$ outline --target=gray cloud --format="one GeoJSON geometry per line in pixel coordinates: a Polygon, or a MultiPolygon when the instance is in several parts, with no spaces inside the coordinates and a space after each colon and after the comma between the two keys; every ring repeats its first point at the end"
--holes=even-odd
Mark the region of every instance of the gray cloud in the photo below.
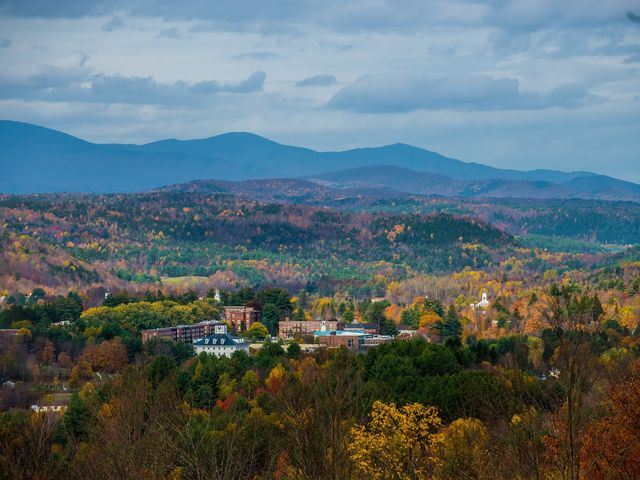
{"type": "Polygon", "coordinates": [[[181,34],[179,30],[176,28],[168,28],[161,30],[157,37],[159,37],[171,39],[176,39],[181,38],[181,34]]]}
{"type": "Polygon", "coordinates": [[[393,74],[363,75],[353,83],[337,92],[327,105],[331,109],[373,113],[407,112],[418,110],[452,110],[475,111],[510,110],[535,110],[556,107],[572,108],[601,99],[591,94],[582,86],[575,84],[562,85],[545,94],[520,90],[518,80],[514,78],[496,78],[485,75],[433,75],[427,74],[402,76],[393,74]]]}
{"type": "Polygon", "coordinates": [[[249,76],[247,79],[235,84],[222,84],[216,81],[208,81],[196,83],[188,90],[193,93],[203,94],[224,93],[250,93],[262,91],[266,77],[266,73],[259,71],[249,76]]]}
{"type": "Polygon", "coordinates": [[[12,43],[11,39],[7,38],[4,38],[0,39],[0,48],[6,48],[10,47],[12,43]]]}
{"type": "Polygon", "coordinates": [[[125,11],[132,15],[167,19],[200,20],[217,29],[256,30],[273,30],[286,29],[302,23],[313,23],[345,31],[380,31],[418,29],[428,25],[446,25],[469,26],[490,25],[502,28],[523,30],[542,29],[560,25],[601,25],[623,21],[625,10],[631,20],[638,16],[628,10],[638,5],[635,0],[609,0],[605,2],[592,0],[576,0],[569,2],[554,0],[452,0],[445,2],[438,0],[391,0],[372,2],[365,0],[355,0],[348,2],[341,0],[272,0],[268,2],[257,0],[219,0],[212,2],[201,0],[185,0],[178,2],[171,0],[67,0],[63,2],[52,2],[48,0],[0,0],[0,14],[27,17],[56,18],[75,18],[111,15],[115,12],[125,11]]]}
{"type": "Polygon", "coordinates": [[[625,64],[640,63],[640,52],[638,53],[636,53],[626,58],[623,62],[625,64]]]}
{"type": "MultiPolygon", "coordinates": [[[[115,9],[108,0],[67,0],[63,2],[53,2],[46,0],[31,0],[27,1],[19,0],[0,0],[0,14],[22,17],[45,18],[77,18],[92,15],[96,16],[112,14],[115,9]]],[[[119,1],[114,3],[123,3],[119,1]]]]}
{"type": "Polygon", "coordinates": [[[633,11],[629,10],[626,13],[628,19],[636,23],[640,23],[640,15],[635,14],[633,11]]]}
{"type": "Polygon", "coordinates": [[[333,85],[337,83],[336,77],[333,75],[320,74],[298,81],[296,84],[297,87],[324,87],[333,85]]]}
{"type": "Polygon", "coordinates": [[[276,58],[279,56],[275,52],[265,51],[258,51],[254,52],[248,52],[234,55],[233,58],[238,59],[244,59],[246,58],[259,60],[263,60],[271,58],[276,58]]]}
{"type": "Polygon", "coordinates": [[[62,101],[76,102],[119,103],[135,105],[197,105],[204,97],[219,94],[248,94],[262,91],[266,77],[265,72],[255,72],[246,79],[236,83],[223,83],[215,81],[207,81],[195,83],[180,81],[172,83],[159,83],[152,76],[144,77],[100,74],[92,74],[85,65],[87,57],[83,56],[78,65],[66,67],[50,66],[42,66],[39,72],[26,76],[0,75],[0,99],[36,100],[57,102],[62,101]]]}
{"type": "Polygon", "coordinates": [[[102,30],[105,31],[113,31],[121,29],[124,27],[125,23],[121,16],[115,15],[107,22],[102,26],[102,30]]]}

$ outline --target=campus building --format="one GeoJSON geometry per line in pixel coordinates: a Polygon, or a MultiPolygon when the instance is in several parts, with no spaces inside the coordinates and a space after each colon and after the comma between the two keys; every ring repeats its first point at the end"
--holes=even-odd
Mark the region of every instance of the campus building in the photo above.
{"type": "Polygon", "coordinates": [[[228,333],[226,324],[220,322],[215,325],[213,334],[209,335],[194,342],[194,347],[196,354],[204,353],[216,355],[218,357],[224,356],[231,357],[234,352],[239,351],[249,352],[249,344],[244,341],[244,339],[231,337],[228,333]]]}
{"type": "Polygon", "coordinates": [[[223,318],[235,332],[245,332],[253,323],[260,322],[262,313],[258,308],[250,306],[224,306],[223,318]]]}

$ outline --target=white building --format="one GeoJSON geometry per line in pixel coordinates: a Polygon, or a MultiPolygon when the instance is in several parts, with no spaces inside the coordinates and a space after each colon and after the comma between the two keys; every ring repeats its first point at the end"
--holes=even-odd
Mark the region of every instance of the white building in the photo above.
{"type": "Polygon", "coordinates": [[[249,352],[249,345],[244,339],[232,337],[228,334],[226,324],[219,323],[214,326],[214,333],[210,335],[194,341],[193,343],[196,354],[204,353],[213,354],[219,357],[223,356],[230,357],[236,351],[242,351],[249,352]]]}
{"type": "Polygon", "coordinates": [[[31,406],[31,410],[38,413],[60,413],[65,411],[67,407],[64,405],[59,404],[55,405],[41,405],[33,404],[31,406]]]}
{"type": "Polygon", "coordinates": [[[475,304],[470,304],[471,309],[474,310],[478,309],[480,310],[484,310],[489,306],[489,302],[487,298],[487,293],[486,291],[482,293],[482,300],[479,302],[475,304]]]}

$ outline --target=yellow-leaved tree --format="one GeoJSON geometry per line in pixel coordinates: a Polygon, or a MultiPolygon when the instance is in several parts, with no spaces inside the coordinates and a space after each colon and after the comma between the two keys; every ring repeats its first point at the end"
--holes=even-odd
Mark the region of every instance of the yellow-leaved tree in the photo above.
{"type": "Polygon", "coordinates": [[[350,456],[356,467],[366,478],[391,480],[390,479],[404,480],[432,478],[433,473],[439,462],[432,448],[437,431],[443,426],[436,407],[426,406],[417,403],[398,407],[393,403],[387,404],[377,400],[373,405],[369,423],[365,425],[356,425],[351,430],[352,441],[349,447],[350,456]]]}
{"type": "Polygon", "coordinates": [[[489,434],[487,429],[481,421],[473,418],[459,418],[440,432],[433,441],[435,449],[441,461],[436,477],[443,480],[449,479],[472,478],[476,479],[489,478],[495,478],[495,472],[491,472],[488,456],[489,434]]]}

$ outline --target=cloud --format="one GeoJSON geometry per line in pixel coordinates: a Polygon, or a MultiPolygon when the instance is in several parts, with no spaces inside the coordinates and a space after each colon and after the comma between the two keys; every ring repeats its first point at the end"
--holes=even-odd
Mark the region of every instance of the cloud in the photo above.
{"type": "Polygon", "coordinates": [[[475,111],[510,110],[535,110],[556,107],[572,108],[601,99],[589,93],[583,86],[576,84],[561,85],[547,93],[521,91],[517,79],[508,77],[496,78],[486,75],[435,75],[429,74],[411,75],[382,74],[361,76],[354,83],[337,92],[326,106],[332,109],[374,113],[408,112],[416,110],[452,110],[475,111]]]}
{"type": "Polygon", "coordinates": [[[207,81],[196,83],[189,88],[190,92],[199,94],[228,93],[251,93],[263,91],[264,84],[266,77],[266,73],[259,71],[249,76],[247,79],[235,84],[223,84],[216,81],[207,81]]]}
{"type": "Polygon", "coordinates": [[[633,11],[629,10],[626,13],[627,18],[631,21],[636,23],[640,23],[640,15],[635,14],[633,11]]]}
{"type": "Polygon", "coordinates": [[[255,72],[246,79],[236,83],[224,83],[216,81],[206,81],[195,83],[180,81],[169,83],[158,82],[151,76],[144,77],[100,74],[94,74],[86,64],[88,57],[83,54],[72,63],[57,65],[42,65],[35,71],[24,74],[20,65],[15,71],[3,72],[0,76],[0,99],[15,99],[35,101],[98,103],[112,104],[117,103],[136,105],[198,105],[205,97],[217,94],[247,94],[262,91],[266,77],[264,72],[255,72]]]}
{"type": "Polygon", "coordinates": [[[623,62],[625,64],[640,63],[640,52],[638,53],[636,53],[626,58],[623,62]]]}
{"type": "Polygon", "coordinates": [[[174,28],[168,28],[161,30],[159,34],[158,33],[158,37],[172,39],[177,39],[181,38],[181,34],[179,30],[178,29],[173,27],[174,28]]]}
{"type": "Polygon", "coordinates": [[[246,58],[259,60],[263,60],[271,58],[276,58],[279,56],[275,52],[265,51],[258,51],[254,52],[248,52],[234,55],[233,58],[238,59],[244,59],[246,58]]]}
{"type": "Polygon", "coordinates": [[[125,23],[122,17],[115,15],[107,22],[102,26],[102,30],[105,31],[113,31],[121,29],[124,27],[125,23]]]}
{"type": "Polygon", "coordinates": [[[324,87],[333,85],[337,83],[336,77],[333,75],[320,74],[298,81],[296,84],[297,87],[324,87]]]}
{"type": "Polygon", "coordinates": [[[304,24],[315,24],[342,31],[397,31],[411,29],[415,31],[430,25],[449,26],[491,26],[508,29],[532,30],[548,28],[552,26],[592,26],[619,22],[624,19],[624,11],[632,19],[638,16],[628,10],[638,5],[635,0],[575,0],[568,2],[553,0],[448,0],[389,0],[372,2],[368,0],[274,0],[267,2],[259,0],[218,0],[214,2],[199,0],[183,0],[179,2],[172,0],[66,0],[60,3],[47,0],[0,0],[0,14],[23,17],[56,18],[80,18],[90,16],[106,16],[122,11],[134,16],[179,20],[200,21],[215,29],[256,30],[281,30],[304,24]]]}
{"type": "Polygon", "coordinates": [[[7,38],[4,38],[0,39],[0,48],[6,48],[10,47],[12,43],[11,39],[7,38]]]}

